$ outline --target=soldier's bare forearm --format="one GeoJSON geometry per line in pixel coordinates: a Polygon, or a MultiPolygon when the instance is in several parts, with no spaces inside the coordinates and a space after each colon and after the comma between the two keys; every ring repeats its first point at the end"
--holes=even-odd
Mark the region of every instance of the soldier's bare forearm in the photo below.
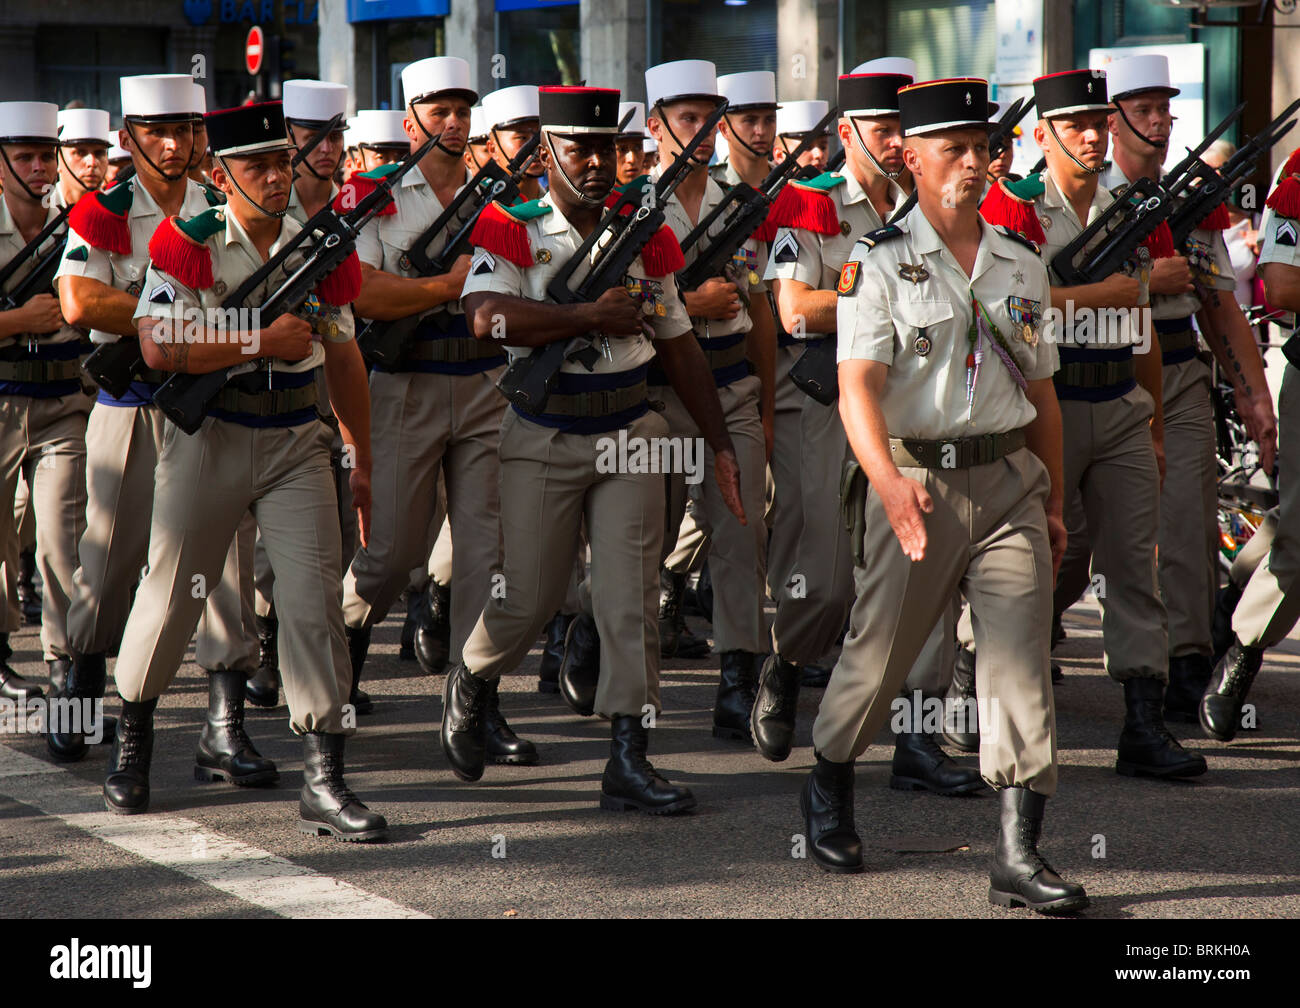
{"type": "Polygon", "coordinates": [[[142,356],[147,367],[167,372],[203,374],[238,364],[251,362],[256,356],[255,350],[260,344],[261,331],[225,330],[204,326],[201,330],[187,329],[187,323],[149,317],[139,319],[139,334],[142,356]]]}
{"type": "Polygon", "coordinates": [[[839,410],[849,443],[869,482],[879,485],[902,476],[894,461],[889,445],[889,431],[879,404],[879,398],[889,371],[888,366],[878,362],[862,360],[849,360],[839,363],[838,370],[840,395],[839,410]]]}
{"type": "Polygon", "coordinates": [[[1046,509],[1049,514],[1062,515],[1064,496],[1063,455],[1063,432],[1061,412],[1053,381],[1049,378],[1030,382],[1026,394],[1036,411],[1035,420],[1026,427],[1026,445],[1043,463],[1049,474],[1050,486],[1046,509]]]}
{"type": "Polygon", "coordinates": [[[1266,297],[1269,303],[1276,308],[1294,312],[1300,312],[1300,266],[1294,266],[1283,263],[1274,262],[1262,264],[1258,270],[1264,284],[1266,297]]]}
{"type": "Polygon", "coordinates": [[[589,334],[600,329],[593,303],[563,305],[500,294],[479,292],[466,295],[462,303],[470,331],[477,339],[490,340],[506,345],[534,347],[589,334]]]}
{"type": "Polygon", "coordinates": [[[751,329],[747,336],[747,356],[753,365],[761,382],[760,403],[760,414],[765,417],[773,416],[775,409],[775,380],[776,334],[775,323],[766,297],[761,295],[752,297],[750,305],[751,329]]]}
{"type": "Polygon", "coordinates": [[[836,316],[838,296],[835,291],[815,289],[803,282],[792,280],[777,280],[776,285],[776,298],[782,325],[787,332],[824,333],[834,332],[837,324],[836,316]]]}
{"type": "Polygon", "coordinates": [[[137,332],[133,316],[138,302],[136,297],[93,278],[76,276],[65,276],[58,279],[60,302],[64,316],[71,325],[86,329],[91,328],[124,336],[135,336],[137,332]]]}
{"type": "Polygon", "coordinates": [[[371,467],[370,415],[369,388],[365,363],[354,340],[343,343],[325,342],[325,376],[331,404],[339,420],[342,439],[345,445],[352,445],[355,467],[368,471],[371,467]]]}
{"type": "Polygon", "coordinates": [[[363,278],[361,291],[352,306],[359,317],[381,321],[391,321],[419,313],[458,299],[464,279],[456,274],[447,274],[424,278],[405,278],[362,264],[363,278]]]}
{"type": "Polygon", "coordinates": [[[1202,309],[1197,313],[1201,333],[1236,391],[1249,398],[1262,394],[1268,396],[1268,389],[1262,358],[1249,325],[1234,298],[1225,292],[1214,290],[1201,290],[1202,309]]]}

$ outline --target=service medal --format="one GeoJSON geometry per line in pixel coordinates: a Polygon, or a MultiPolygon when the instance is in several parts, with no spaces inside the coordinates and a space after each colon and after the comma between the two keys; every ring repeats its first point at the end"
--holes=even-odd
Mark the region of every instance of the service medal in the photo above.
{"type": "Polygon", "coordinates": [[[932,348],[932,342],[928,336],[924,335],[918,335],[914,342],[914,350],[917,356],[922,357],[927,357],[932,348]]]}
{"type": "Polygon", "coordinates": [[[545,264],[550,262],[552,257],[549,249],[543,248],[539,248],[535,255],[536,260],[538,263],[545,264]]]}

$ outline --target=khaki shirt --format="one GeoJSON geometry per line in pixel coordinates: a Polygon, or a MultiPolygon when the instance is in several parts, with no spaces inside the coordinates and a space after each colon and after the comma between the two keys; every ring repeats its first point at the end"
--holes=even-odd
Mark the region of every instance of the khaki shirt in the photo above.
{"type": "MultiPolygon", "coordinates": [[[[444,209],[421,170],[417,166],[404,175],[392,193],[397,210],[396,214],[378,215],[369,222],[358,237],[356,250],[361,262],[394,275],[409,278],[418,276],[418,272],[404,261],[404,256],[417,237],[443,213],[444,209]]],[[[433,311],[445,311],[453,315],[463,314],[458,298],[421,314],[426,315],[433,311]]],[[[449,235],[445,232],[430,242],[434,252],[449,235]]],[[[457,194],[471,178],[468,168],[457,194]]]]}
{"type": "MultiPolygon", "coordinates": [[[[201,323],[215,329],[223,319],[228,330],[252,329],[270,325],[273,319],[260,320],[254,312],[232,318],[219,311],[225,298],[265,263],[233,213],[218,207],[226,227],[205,240],[205,244],[211,254],[214,285],[203,291],[190,287],[150,263],[134,317],[137,322],[144,317],[172,320],[178,338],[201,323]]],[[[320,340],[343,343],[355,338],[351,308],[331,306],[321,303],[319,314],[312,320],[318,334],[309,354],[300,361],[272,360],[273,370],[287,372],[308,371],[324,363],[325,353],[320,340]]],[[[300,248],[270,277],[250,293],[246,304],[259,306],[302,263],[306,249],[300,248]]],[[[288,216],[282,219],[280,235],[269,251],[272,256],[303,228],[288,216]]],[[[260,366],[254,360],[261,352],[250,347],[248,371],[260,366]]]]}
{"type": "MultiPolygon", "coordinates": [[[[525,269],[481,248],[475,248],[471,266],[461,297],[476,292],[490,292],[547,302],[546,286],[582,243],[583,238],[555,206],[549,193],[539,202],[551,208],[551,213],[526,221],[527,237],[535,262],[525,269]]],[[[624,281],[630,293],[642,301],[642,313],[652,336],[613,337],[608,340],[611,359],[599,356],[590,372],[580,361],[565,360],[561,371],[578,374],[615,373],[628,371],[647,363],[654,357],[653,340],[675,338],[690,330],[691,325],[677,291],[674,275],[649,279],[638,257],[624,281]]],[[[511,358],[528,355],[533,348],[505,345],[511,358]]],[[[567,354],[592,342],[583,336],[569,341],[567,354]]],[[[575,284],[582,281],[587,271],[580,268],[571,280],[575,284]]],[[[600,339],[593,341],[598,350],[604,350],[600,339]]]]}
{"type": "MultiPolygon", "coordinates": [[[[1190,231],[1186,252],[1194,283],[1203,287],[1227,291],[1235,290],[1236,280],[1222,232],[1197,228],[1190,231]]],[[[1174,295],[1152,294],[1150,301],[1153,319],[1169,319],[1189,316],[1200,310],[1202,303],[1196,291],[1174,295]]],[[[1113,192],[1130,181],[1112,160],[1101,175],[1101,184],[1113,192]]]]}
{"type": "MultiPolygon", "coordinates": [[[[1260,222],[1259,232],[1263,239],[1258,262],[1260,266],[1271,263],[1279,263],[1300,270],[1300,221],[1278,215],[1272,208],[1266,208],[1260,222]]],[[[1296,313],[1288,313],[1289,320],[1279,323],[1293,329],[1297,326],[1296,313]]]]}
{"type": "MultiPolygon", "coordinates": [[[[736,285],[741,303],[740,310],[734,319],[691,319],[697,338],[715,338],[740,332],[747,333],[752,327],[748,306],[751,298],[764,294],[767,288],[762,278],[766,257],[764,243],[750,237],[737,251],[724,269],[724,278],[736,285]]],[[[675,192],[664,208],[666,222],[680,242],[722,201],[724,190],[714,180],[708,179],[698,212],[698,220],[693,223],[675,192]]],[[[702,249],[724,229],[725,212],[710,227],[701,243],[685,254],[686,266],[692,264],[702,249]]],[[[651,173],[651,181],[657,181],[661,174],[660,168],[651,173]]]]}
{"type": "MultiPolygon", "coordinates": [[[[295,184],[291,189],[289,202],[286,214],[301,225],[306,225],[307,215],[295,184]]],[[[332,183],[329,199],[327,205],[331,205],[337,196],[340,188],[332,183]]]]}
{"type": "MultiPolygon", "coordinates": [[[[834,290],[839,280],[840,271],[860,237],[883,226],[884,222],[876,211],[865,190],[852,172],[842,172],[844,182],[829,190],[828,195],[834,203],[840,226],[838,234],[825,235],[804,229],[779,228],[771,245],[764,280],[791,279],[800,281],[815,289],[834,290]]],[[[896,208],[906,197],[900,187],[891,183],[896,208]]],[[[801,338],[819,338],[826,334],[805,332],[801,338]]]]}
{"type": "MultiPolygon", "coordinates": [[[[12,217],[4,196],[0,193],[0,268],[6,267],[17,254],[23,250],[27,242],[12,217]]],[[[49,251],[60,240],[60,232],[56,230],[9,278],[4,287],[4,292],[10,292],[24,280],[42,254],[49,251]]],[[[46,345],[79,340],[83,338],[79,331],[66,324],[54,333],[39,334],[39,342],[46,345]]],[[[30,340],[30,336],[21,333],[0,342],[0,347],[8,348],[18,344],[26,345],[30,340]]],[[[43,227],[58,216],[60,209],[53,205],[48,208],[43,227]]],[[[54,294],[54,290],[37,292],[54,294]]]]}
{"type": "MultiPolygon", "coordinates": [[[[1072,205],[1065,199],[1049,171],[1045,170],[1042,174],[1045,190],[1035,201],[1037,214],[1045,236],[1041,249],[1043,262],[1048,265],[1057,253],[1072,241],[1103,212],[1116,201],[1104,185],[1099,184],[1089,208],[1087,222],[1080,221],[1072,205]]],[[[1114,349],[1141,344],[1142,340],[1133,315],[1127,311],[1097,313],[1094,320],[1090,312],[1088,328],[1079,325],[1079,346],[1094,346],[1098,349],[1114,349]]],[[[1070,312],[1066,312],[1064,331],[1056,335],[1063,345],[1072,345],[1075,327],[1069,326],[1070,312]]],[[[1144,273],[1138,276],[1141,287],[1138,304],[1145,306],[1149,301],[1147,283],[1148,275],[1144,273]]],[[[1099,236],[1093,244],[1098,244],[1104,239],[1099,236]]]]}
{"type": "Polygon", "coordinates": [[[890,367],[879,404],[892,437],[946,439],[1011,431],[1031,423],[1037,413],[984,336],[972,408],[967,402],[967,356],[971,353],[972,295],[982,304],[1028,382],[1052,377],[1059,364],[1050,317],[1050,286],[1042,259],[1016,239],[1008,237],[981,219],[982,237],[971,277],[967,277],[918,205],[896,224],[903,234],[870,245],[864,240],[854,246],[838,289],[838,361],[860,359],[880,362],[890,367]]]}
{"type": "MultiPolygon", "coordinates": [[[[126,255],[95,248],[82,236],[70,229],[68,241],[57,276],[82,276],[97,280],[115,289],[137,296],[141,293],[149,260],[148,246],[151,238],[166,216],[137,176],[124,183],[132,188],[134,194],[128,215],[131,249],[126,255]]],[[[187,180],[184,200],[179,216],[186,220],[207,210],[209,205],[202,186],[191,180],[187,180]]],[[[122,337],[118,334],[92,329],[90,337],[94,343],[113,343],[122,337]]]]}

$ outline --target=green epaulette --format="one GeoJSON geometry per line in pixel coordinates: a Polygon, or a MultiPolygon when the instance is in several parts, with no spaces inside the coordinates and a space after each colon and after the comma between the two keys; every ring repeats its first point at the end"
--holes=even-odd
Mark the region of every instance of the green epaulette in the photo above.
{"type": "Polygon", "coordinates": [[[378,180],[386,177],[401,169],[402,165],[400,161],[379,166],[366,172],[356,173],[364,177],[374,180],[378,180]]]}
{"type": "Polygon", "coordinates": [[[806,188],[815,189],[826,192],[845,182],[845,177],[841,174],[833,172],[825,172],[809,180],[793,180],[790,184],[806,188]]]}
{"type": "Polygon", "coordinates": [[[204,183],[200,183],[203,189],[203,194],[210,208],[226,204],[226,198],[225,194],[215,187],[204,183]]]}
{"type": "Polygon", "coordinates": [[[127,180],[97,194],[100,205],[105,209],[119,216],[125,216],[132,206],[135,186],[134,180],[127,180]]]}
{"type": "Polygon", "coordinates": [[[539,199],[510,206],[504,208],[510,216],[523,223],[542,217],[552,212],[552,208],[539,199]]]}
{"type": "Polygon", "coordinates": [[[1033,201],[1045,192],[1044,172],[1030,175],[1020,181],[1003,181],[1003,185],[1010,193],[1024,201],[1033,201]]]}
{"type": "Polygon", "coordinates": [[[225,213],[224,209],[220,207],[214,207],[185,221],[177,221],[177,227],[188,237],[198,243],[202,244],[210,237],[224,230],[226,226],[225,213]]]}

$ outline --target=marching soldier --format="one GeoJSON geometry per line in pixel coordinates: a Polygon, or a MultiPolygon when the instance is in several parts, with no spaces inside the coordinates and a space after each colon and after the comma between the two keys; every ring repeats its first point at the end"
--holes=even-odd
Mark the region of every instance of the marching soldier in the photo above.
{"type": "MultiPolygon", "coordinates": [[[[760,518],[764,510],[766,461],[770,435],[775,330],[761,277],[762,249],[753,237],[741,246],[723,276],[711,278],[682,295],[696,338],[709,363],[741,472],[741,493],[745,513],[755,519],[748,524],[735,520],[717,486],[703,482],[702,521],[711,534],[710,571],[715,587],[713,615],[714,649],[719,655],[719,682],[714,709],[714,737],[749,741],[749,711],[753,701],[756,656],[766,650],[763,600],[767,530],[760,518]]],[[[652,183],[692,138],[723,97],[711,62],[685,59],[646,69],[649,129],[659,143],[660,168],[648,177],[652,183]]],[[[667,222],[680,242],[721,200],[724,192],[705,170],[712,137],[700,146],[693,165],[664,208],[667,222]]],[[[648,379],[654,397],[665,402],[664,416],[674,437],[700,437],[699,428],[661,369],[652,365],[648,379]]],[[[741,74],[732,95],[759,120],[776,106],[773,74],[741,74]]],[[[671,535],[681,527],[686,501],[685,476],[670,476],[666,530],[671,535]]],[[[724,224],[721,219],[688,255],[691,262],[724,224]]],[[[766,142],[770,147],[775,117],[767,129],[766,142]]],[[[761,144],[761,129],[747,128],[761,144]]]]}
{"type": "Polygon", "coordinates": [[[108,166],[109,136],[109,116],[106,111],[95,109],[69,109],[58,112],[60,170],[59,175],[58,196],[62,206],[73,206],[84,194],[103,188],[108,166]]]}
{"type": "Polygon", "coordinates": [[[621,102],[619,109],[619,122],[631,110],[633,114],[626,127],[616,138],[616,147],[618,163],[616,179],[616,185],[623,186],[628,184],[648,170],[643,170],[645,131],[645,104],[640,102],[621,102]]]}
{"type": "MultiPolygon", "coordinates": [[[[783,327],[809,344],[834,339],[836,288],[841,270],[857,237],[879,229],[904,199],[910,180],[903,160],[898,91],[913,81],[911,61],[888,58],[868,63],[838,80],[839,138],[846,151],[846,171],[788,183],[769,218],[776,227],[767,274],[774,282],[783,327]]],[[[849,446],[836,403],[826,405],[804,396],[800,435],[802,528],[791,569],[777,599],[777,615],[772,629],[773,653],[764,666],[751,717],[756,747],[765,758],[779,762],[788,757],[792,747],[802,669],[830,651],[842,630],[853,598],[847,535],[825,488],[837,486],[849,446]]],[[[984,786],[976,771],[955,764],[928,732],[910,730],[897,733],[891,785],[902,788],[920,787],[941,794],[964,794],[984,786]]],[[[909,685],[934,694],[948,684],[932,681],[944,665],[939,655],[946,627],[938,625],[909,685]]]]}
{"type": "MultiPolygon", "coordinates": [[[[103,344],[138,339],[133,317],[148,266],[150,238],[168,216],[194,217],[218,203],[220,197],[186,176],[192,157],[195,88],[189,75],[143,75],[120,79],[124,127],[119,137],[131,152],[136,174],[125,183],[81,199],[70,217],[71,230],[57,278],[66,313],[74,324],[90,329],[92,343],[103,344]]],[[[106,685],[106,656],[119,640],[127,620],[132,590],[148,557],[149,523],[155,492],[155,473],[166,435],[166,419],[152,404],[152,395],[167,375],[145,368],[120,398],[100,389],[87,428],[86,531],[81,538],[68,621],[72,667],[66,693],[76,699],[102,698],[106,685]]],[[[249,531],[229,544],[225,571],[208,592],[195,655],[209,677],[209,713],[196,754],[196,772],[211,779],[228,779],[235,783],[260,783],[275,776],[274,764],[259,755],[243,730],[244,682],[254,663],[254,644],[245,633],[246,600],[252,585],[241,585],[239,573],[251,564],[252,536],[249,531]]],[[[82,733],[54,732],[46,737],[52,757],[63,762],[82,759],[88,751],[82,733]]]]}
{"type": "Polygon", "coordinates": [[[484,770],[487,723],[494,711],[496,680],[522,658],[566,592],[581,524],[585,521],[592,552],[590,600],[603,645],[595,711],[612,722],[611,757],[602,776],[601,807],[667,814],[691,809],[696,801],[687,788],[669,784],[647,760],[648,727],[659,710],[657,609],[664,503],[662,476],[630,465],[599,465],[612,442],[656,446],[670,431],[667,422],[648,405],[646,371],[654,352],[715,454],[715,476],[733,514],[742,519],[739,474],[712,381],[676,292],[673,273],[683,262],[671,230],[662,226],[634,263],[621,287],[608,290],[594,303],[556,304],[547,301],[547,284],[596,226],[614,182],[618,91],[583,87],[542,87],[539,96],[542,154],[551,184],[543,200],[506,209],[494,203],[474,231],[476,249],[463,297],[478,337],[508,341],[514,356],[563,339],[570,348],[543,415],[509,409],[502,426],[501,522],[505,540],[504,598],[489,601],[464,648],[464,660],[446,678],[441,748],[461,780],[478,780],[484,770]],[[546,535],[537,535],[539,515],[546,517],[546,535]]]}
{"type": "MultiPolygon", "coordinates": [[[[518,152],[537,132],[537,86],[520,85],[501,89],[484,96],[482,100],[483,116],[488,125],[487,152],[504,170],[518,152]]],[[[542,192],[541,181],[544,171],[539,158],[533,158],[518,186],[523,201],[531,201],[541,197],[542,192]]]]}
{"type": "Polygon", "coordinates": [[[404,110],[375,110],[360,110],[349,122],[349,130],[352,147],[357,153],[357,171],[369,171],[401,160],[409,151],[409,140],[403,127],[405,116],[404,110]]]}
{"type": "Polygon", "coordinates": [[[1300,148],[1291,154],[1270,197],[1259,230],[1263,238],[1259,262],[1268,303],[1289,313],[1285,328],[1291,331],[1284,349],[1287,359],[1279,401],[1283,431],[1279,469],[1282,474],[1276,532],[1267,553],[1247,580],[1231,619],[1230,645],[1216,666],[1198,707],[1199,723],[1208,735],[1223,742],[1231,741],[1242,726],[1242,713],[1251,685],[1262,664],[1263,652],[1288,635],[1300,617],[1300,566],[1295,535],[1300,482],[1284,474],[1300,472],[1300,438],[1293,435],[1300,425],[1296,394],[1298,333],[1296,323],[1300,309],[1300,172],[1300,148]]]}
{"type": "MultiPolygon", "coordinates": [[[[1052,306],[1078,321],[1063,333],[1056,387],[1064,425],[1064,484],[1066,501],[1081,493],[1093,552],[1093,573],[1106,587],[1099,595],[1107,673],[1123,684],[1126,714],[1118,746],[1116,771],[1124,775],[1180,778],[1204,774],[1207,765],[1201,755],[1186,751],[1165,727],[1162,711],[1168,668],[1166,617],[1155,576],[1160,478],[1158,455],[1161,438],[1161,338],[1145,324],[1148,293],[1143,269],[1136,278],[1120,272],[1083,286],[1062,286],[1054,275],[1052,306]]],[[[1033,83],[1040,118],[1033,135],[1046,157],[1047,169],[1020,182],[999,181],[981,208],[988,221],[1010,227],[1040,244],[1047,262],[1114,201],[1099,181],[1107,149],[1107,77],[1102,71],[1077,70],[1043,76],[1033,83]]]]}
{"type": "MultiPolygon", "coordinates": [[[[1222,231],[1231,224],[1224,204],[1191,233],[1185,251],[1167,247],[1152,252],[1151,311],[1163,358],[1163,419],[1166,470],[1160,500],[1159,583],[1169,622],[1169,682],[1165,698],[1165,717],[1195,723],[1199,701],[1210,682],[1212,646],[1210,627],[1218,581],[1217,555],[1219,538],[1215,423],[1210,370],[1199,357],[1191,317],[1234,388],[1236,406],[1250,436],[1260,444],[1263,471],[1271,473],[1276,449],[1276,419],[1258,345],[1234,295],[1235,277],[1222,231]]],[[[1137,55],[1114,61],[1106,69],[1115,113],[1109,118],[1114,158],[1101,183],[1112,190],[1141,178],[1160,179],[1173,121],[1168,100],[1180,92],[1170,85],[1167,58],[1161,55],[1137,55]]]]}
{"type": "Polygon", "coordinates": [[[471,107],[469,135],[466,139],[464,157],[466,165],[472,175],[477,173],[490,158],[490,154],[487,148],[488,136],[488,126],[484,118],[484,111],[481,105],[471,107]]]}
{"type": "MultiPolygon", "coordinates": [[[[469,83],[469,64],[457,57],[434,57],[409,64],[402,73],[410,151],[416,151],[435,135],[438,143],[396,189],[393,210],[372,220],[357,243],[364,284],[354,307],[360,317],[387,321],[417,314],[421,320],[402,360],[392,367],[374,366],[370,378],[376,459],[373,538],[356,554],[345,580],[344,612],[355,679],[359,681],[373,625],[384,617],[409,582],[412,569],[426,565],[439,473],[445,476],[448,513],[455,545],[451,608],[451,659],[455,662],[489,595],[500,558],[498,515],[498,446],[504,402],[494,385],[506,360],[499,346],[470,336],[458,301],[470,260],[463,255],[446,274],[422,278],[412,270],[407,254],[416,237],[439,217],[471,177],[463,159],[471,103],[477,98],[469,83]]],[[[516,764],[536,761],[535,747],[515,736],[504,719],[493,719],[490,737],[493,757],[516,764]]],[[[375,181],[361,174],[351,182],[358,197],[375,181]]],[[[450,236],[450,229],[432,240],[433,251],[450,236]]]]}
{"type": "Polygon", "coordinates": [[[653,137],[647,136],[643,142],[643,157],[642,168],[640,174],[649,174],[658,162],[658,143],[653,137]]]}
{"type": "MultiPolygon", "coordinates": [[[[36,521],[36,561],[44,587],[41,632],[43,654],[56,689],[68,672],[69,645],[66,621],[76,562],[77,542],[85,528],[86,422],[92,401],[81,388],[78,357],[86,350],[83,336],[69,324],[53,291],[30,291],[16,308],[0,312],[0,480],[0,557],[7,565],[17,558],[18,546],[13,503],[20,472],[26,477],[36,521]]],[[[0,102],[0,268],[8,274],[1,289],[12,295],[36,265],[62,239],[62,227],[33,244],[61,214],[55,192],[59,146],[56,105],[42,102],[0,102]]],[[[0,696],[13,700],[42,694],[40,687],[22,678],[0,658],[0,696]]],[[[8,652],[8,613],[0,653],[8,652]]]]}
{"type": "MultiPolygon", "coordinates": [[[[799,101],[784,101],[778,106],[776,120],[776,141],[773,151],[773,161],[779,165],[802,142],[803,138],[819,124],[829,110],[828,103],[821,100],[803,100],[799,101]]],[[[813,143],[799,158],[801,164],[811,170],[814,177],[823,171],[828,159],[830,134],[829,129],[815,138],[813,143]]]]}
{"type": "Polygon", "coordinates": [[[107,168],[101,188],[106,189],[112,186],[117,179],[120,172],[131,165],[131,154],[116,143],[111,143],[107,152],[107,168]]]}
{"type": "Polygon", "coordinates": [[[837,282],[840,406],[852,451],[861,468],[847,484],[845,511],[853,525],[856,596],[849,632],[813,728],[817,763],[800,796],[810,850],[819,865],[832,873],[864,869],[853,804],[854,760],[870,745],[951,594],[960,588],[975,612],[982,696],[997,696],[998,737],[981,748],[982,776],[1001,792],[1000,830],[990,877],[989,900],[999,906],[1029,906],[1041,912],[1069,912],[1088,905],[1082,887],[1062,880],[1036,850],[1046,801],[1056,788],[1055,722],[1048,670],[1049,583],[1066,538],[1062,520],[1060,419],[1051,379],[1056,366],[1055,347],[1040,314],[1022,314],[1023,305],[1038,313],[1050,298],[1047,276],[1037,253],[1016,235],[983,224],[977,210],[987,163],[987,84],[981,79],[911,84],[898,94],[907,166],[917,186],[918,203],[902,220],[869,233],[853,248],[837,282]]]}
{"type": "MultiPolygon", "coordinates": [[[[237,288],[301,229],[286,213],[292,184],[291,153],[278,101],[213,112],[206,117],[215,159],[214,178],[229,202],[189,218],[166,219],[150,242],[151,261],[136,312],[146,365],[195,375],[248,362],[250,344],[266,364],[231,380],[194,436],[169,426],[158,463],[148,571],[131,612],[115,672],[123,703],[115,753],[103,788],[108,809],[124,814],[148,811],[154,708],[174,675],[203,605],[188,588],[194,576],[215,583],[242,516],[252,510],[277,575],[276,606],[281,619],[282,667],[293,730],[304,738],[305,779],[300,798],[300,829],[313,835],[328,834],[347,840],[375,840],[385,836],[386,820],[357,800],[343,779],[344,738],[352,730],[345,711],[351,677],[340,604],[340,536],[329,461],[330,427],[321,420],[318,388],[325,387],[356,460],[351,479],[364,542],[368,528],[370,453],[365,373],[346,306],[358,293],[360,270],[353,256],[316,284],[313,323],[292,314],[230,330],[221,307],[226,292],[237,288]]],[[[301,249],[249,296],[252,309],[301,262],[301,249]]]]}

